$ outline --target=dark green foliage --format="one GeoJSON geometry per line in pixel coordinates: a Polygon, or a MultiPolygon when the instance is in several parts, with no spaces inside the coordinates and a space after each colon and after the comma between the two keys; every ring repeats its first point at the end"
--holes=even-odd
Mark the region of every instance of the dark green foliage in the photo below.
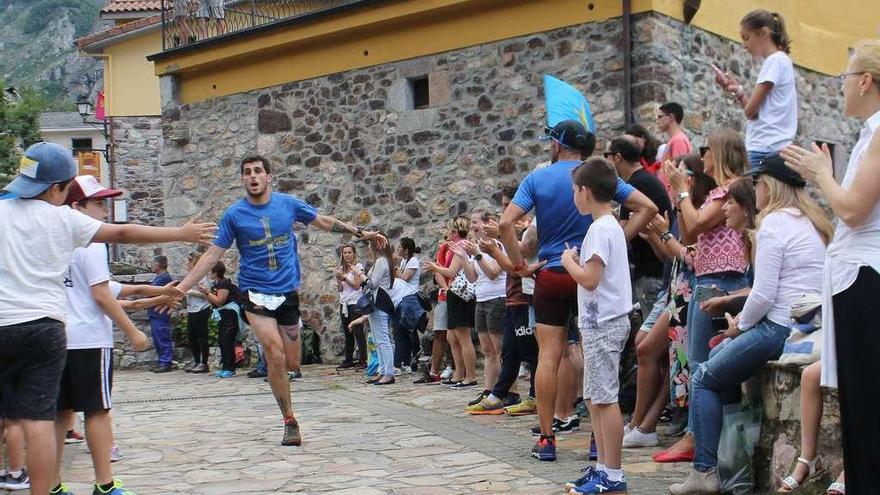
{"type": "MultiPolygon", "coordinates": [[[[43,95],[34,90],[25,88],[17,91],[21,96],[21,100],[6,94],[0,100],[0,186],[5,185],[16,175],[22,151],[35,142],[40,141],[39,126],[39,116],[46,106],[47,102],[43,95]]],[[[1,80],[0,88],[5,88],[1,80]]]]}
{"type": "Polygon", "coordinates": [[[75,27],[75,33],[77,37],[87,34],[94,23],[101,6],[99,0],[38,0],[33,1],[22,22],[22,30],[27,34],[36,34],[42,31],[50,22],[67,14],[75,27]]]}

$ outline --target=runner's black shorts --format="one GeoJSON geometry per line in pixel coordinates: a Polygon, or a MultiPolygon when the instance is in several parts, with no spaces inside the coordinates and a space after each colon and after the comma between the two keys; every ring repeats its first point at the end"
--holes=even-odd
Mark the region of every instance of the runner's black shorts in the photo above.
{"type": "Polygon", "coordinates": [[[112,390],[113,366],[112,356],[113,348],[95,348],[93,349],[72,349],[67,351],[67,360],[62,377],[57,403],[58,411],[71,410],[85,413],[109,410],[112,408],[111,394],[112,390]]]}
{"type": "Polygon", "coordinates": [[[264,307],[255,305],[251,302],[247,291],[244,291],[244,299],[243,308],[246,312],[275,319],[279,326],[293,326],[298,325],[301,316],[299,295],[297,291],[294,291],[284,294],[285,300],[279,307],[273,310],[269,310],[264,307]]]}

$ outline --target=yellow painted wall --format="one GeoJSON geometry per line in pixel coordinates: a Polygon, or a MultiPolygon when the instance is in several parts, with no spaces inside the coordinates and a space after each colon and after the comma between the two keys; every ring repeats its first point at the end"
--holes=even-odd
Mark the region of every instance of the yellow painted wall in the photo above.
{"type": "MultiPolygon", "coordinates": [[[[704,0],[691,24],[710,32],[739,41],[739,22],[746,13],[761,8],[781,13],[786,22],[787,30],[792,40],[791,55],[795,64],[824,74],[837,74],[843,71],[847,65],[848,51],[856,41],[866,38],[880,38],[880,3],[876,0],[704,0]]],[[[650,9],[682,20],[682,0],[635,0],[636,8],[650,9]]]]}
{"type": "Polygon", "coordinates": [[[137,37],[122,40],[104,49],[104,54],[109,55],[109,59],[105,59],[105,102],[108,115],[119,117],[124,116],[153,116],[161,114],[160,106],[159,78],[155,75],[152,65],[145,57],[162,49],[161,30],[154,30],[137,37]]]}
{"type": "Polygon", "coordinates": [[[620,15],[620,3],[615,1],[550,0],[402,0],[381,3],[364,10],[350,11],[314,22],[198,50],[161,58],[156,61],[156,74],[176,73],[182,76],[181,97],[185,103],[328,74],[341,71],[411,58],[612,17],[620,15]]]}
{"type": "MultiPolygon", "coordinates": [[[[176,54],[160,54],[155,61],[155,74],[178,74],[181,78],[181,99],[187,103],[378,64],[427,55],[588,22],[605,20],[621,15],[621,2],[617,0],[398,0],[379,3],[367,9],[347,11],[315,21],[176,54]]],[[[848,49],[857,39],[880,35],[880,8],[865,8],[867,0],[774,0],[773,8],[785,15],[793,40],[792,56],[798,65],[827,74],[836,74],[845,66],[848,49]]],[[[739,41],[739,18],[752,9],[766,7],[766,0],[704,0],[693,22],[696,27],[739,41]]],[[[634,0],[633,9],[635,13],[653,10],[680,20],[683,0],[634,0]]],[[[157,38],[154,53],[160,53],[160,44],[157,38]]]]}

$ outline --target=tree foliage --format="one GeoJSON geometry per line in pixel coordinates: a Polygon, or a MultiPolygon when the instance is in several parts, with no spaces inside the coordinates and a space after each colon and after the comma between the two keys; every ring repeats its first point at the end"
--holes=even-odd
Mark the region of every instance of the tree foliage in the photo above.
{"type": "MultiPolygon", "coordinates": [[[[32,144],[41,140],[39,129],[39,116],[47,104],[46,100],[43,95],[32,89],[24,89],[19,91],[20,99],[6,93],[0,96],[0,185],[4,185],[11,181],[17,173],[19,163],[23,150],[32,144]]],[[[5,88],[1,80],[0,88],[5,88]]]]}
{"type": "Polygon", "coordinates": [[[22,24],[23,31],[28,34],[35,34],[40,32],[52,21],[68,13],[75,28],[75,36],[81,36],[88,33],[98,14],[101,4],[95,0],[37,0],[32,2],[22,24]]]}

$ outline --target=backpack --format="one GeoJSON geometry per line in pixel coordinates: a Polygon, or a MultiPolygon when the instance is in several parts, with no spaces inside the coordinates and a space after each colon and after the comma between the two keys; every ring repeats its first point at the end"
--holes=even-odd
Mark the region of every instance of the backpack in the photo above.
{"type": "Polygon", "coordinates": [[[309,325],[303,324],[300,332],[302,341],[302,364],[318,364],[322,362],[320,347],[320,337],[315,330],[310,327],[309,325]]]}

